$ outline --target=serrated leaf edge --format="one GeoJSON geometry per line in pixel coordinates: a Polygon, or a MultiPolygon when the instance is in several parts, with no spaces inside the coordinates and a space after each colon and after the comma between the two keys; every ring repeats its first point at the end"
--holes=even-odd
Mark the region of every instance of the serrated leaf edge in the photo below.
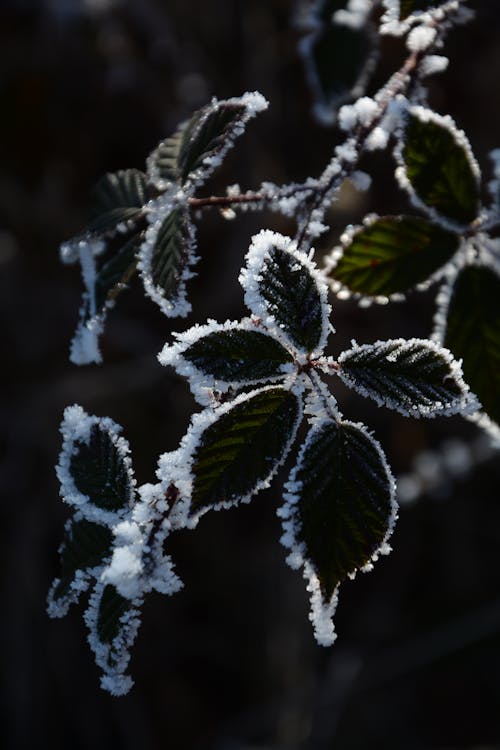
{"type": "Polygon", "coordinates": [[[459,232],[468,226],[443,215],[433,207],[427,205],[418,195],[408,177],[403,154],[405,143],[405,130],[407,122],[410,116],[416,116],[422,123],[431,122],[440,126],[450,133],[459,147],[463,149],[475,178],[478,191],[478,206],[477,217],[481,212],[479,194],[481,175],[480,167],[473,153],[471,145],[464,131],[460,129],[450,115],[441,115],[426,107],[419,105],[412,105],[407,101],[405,106],[401,111],[401,126],[395,131],[396,143],[393,153],[396,163],[395,177],[400,186],[407,194],[413,206],[422,211],[436,223],[448,231],[459,232]]]}
{"type": "Polygon", "coordinates": [[[139,250],[137,267],[143,282],[145,292],[160,308],[165,315],[170,318],[185,317],[191,312],[191,304],[187,298],[186,282],[196,274],[191,270],[200,258],[196,254],[196,229],[189,216],[186,201],[186,196],[180,191],[172,190],[164,195],[148,204],[147,218],[149,225],[139,250]],[[172,211],[182,208],[184,206],[187,231],[187,251],[184,265],[180,273],[178,288],[174,297],[168,298],[163,290],[154,284],[152,276],[152,259],[158,235],[163,223],[172,211]]]}
{"type": "Polygon", "coordinates": [[[242,387],[256,385],[269,382],[278,383],[296,371],[296,366],[292,363],[281,365],[281,374],[274,377],[270,376],[249,381],[226,381],[219,379],[215,379],[209,374],[205,373],[183,357],[183,353],[193,344],[212,333],[237,330],[246,331],[256,331],[274,340],[274,336],[261,327],[257,328],[254,322],[249,318],[245,318],[240,321],[227,321],[222,324],[209,319],[206,325],[196,325],[182,333],[172,333],[176,340],[175,344],[166,344],[158,356],[159,362],[165,366],[172,366],[178,374],[187,378],[194,398],[202,406],[214,405],[214,391],[221,393],[226,393],[231,389],[237,390],[242,387]]]}
{"type": "Polygon", "coordinates": [[[157,476],[164,488],[173,483],[179,489],[180,498],[170,516],[171,528],[195,528],[203,515],[210,510],[228,509],[237,505],[249,503],[259,491],[268,487],[272,479],[285,461],[296,436],[298,428],[303,416],[302,399],[304,384],[301,379],[293,379],[289,383],[261,387],[239,395],[230,402],[213,408],[209,407],[193,416],[187,431],[181,441],[178,449],[161,455],[158,461],[157,476]],[[222,501],[210,508],[206,507],[195,513],[190,513],[192,492],[194,480],[192,470],[194,455],[205,431],[221,417],[258,394],[278,388],[294,393],[299,406],[297,419],[290,432],[290,438],[280,459],[266,478],[257,482],[250,493],[230,501],[222,501]]]}
{"type": "Polygon", "coordinates": [[[338,358],[339,369],[335,372],[345,384],[361,395],[375,401],[379,405],[396,411],[404,416],[416,418],[422,417],[431,418],[459,414],[463,415],[475,413],[478,408],[479,402],[463,378],[461,363],[457,361],[449,350],[431,340],[425,339],[406,339],[400,338],[383,341],[379,340],[370,344],[359,345],[354,341],[351,349],[343,351],[338,358]],[[427,350],[431,350],[440,355],[450,367],[450,373],[456,385],[460,388],[461,394],[450,401],[439,405],[434,408],[415,403],[412,410],[405,409],[402,405],[374,391],[369,390],[358,384],[342,367],[343,362],[355,352],[374,351],[378,347],[382,347],[389,344],[398,345],[403,351],[411,350],[415,345],[427,350]]]}
{"type": "Polygon", "coordinates": [[[245,303],[249,309],[279,341],[286,348],[300,356],[307,355],[307,351],[299,348],[291,341],[284,330],[278,326],[274,318],[268,311],[266,303],[259,291],[262,267],[271,248],[276,247],[294,258],[303,266],[313,279],[318,290],[322,311],[321,333],[319,343],[311,354],[312,357],[319,356],[325,348],[328,336],[331,329],[329,323],[331,311],[331,307],[328,301],[328,287],[324,276],[310,257],[297,249],[296,242],[290,238],[270,230],[262,230],[257,234],[253,236],[249,249],[245,258],[246,264],[242,269],[239,276],[239,281],[244,290],[244,297],[245,303]]]}
{"type": "Polygon", "coordinates": [[[88,415],[81,406],[76,404],[66,407],[60,429],[64,441],[56,469],[56,473],[60,483],[60,494],[63,501],[79,510],[82,518],[111,528],[124,518],[130,510],[134,499],[136,482],[133,472],[128,441],[120,435],[122,428],[108,417],[101,418],[88,415]],[[104,510],[94,505],[89,498],[78,490],[71,474],[71,459],[76,454],[79,445],[89,443],[92,426],[98,426],[108,434],[111,442],[117,450],[123,462],[127,474],[129,486],[129,506],[115,511],[104,510]]]}
{"type": "Polygon", "coordinates": [[[448,262],[439,268],[424,281],[409,288],[403,293],[399,292],[388,295],[369,295],[354,291],[336,279],[329,276],[336,268],[357,234],[372,226],[380,219],[423,218],[407,214],[393,215],[379,215],[375,213],[369,213],[363,219],[362,224],[348,226],[339,239],[339,244],[323,257],[323,266],[322,271],[331,290],[339,300],[356,300],[360,307],[368,307],[374,304],[385,305],[391,302],[404,302],[407,298],[407,294],[412,291],[421,292],[427,291],[433,284],[442,280],[455,265],[457,256],[462,252],[465,246],[465,240],[461,239],[454,255],[448,262]]]}
{"type": "MultiPolygon", "coordinates": [[[[319,578],[312,562],[308,559],[306,546],[303,541],[297,541],[300,527],[296,508],[300,498],[301,483],[296,481],[297,474],[300,469],[306,451],[318,432],[326,425],[335,423],[330,417],[313,423],[300,449],[296,462],[284,487],[283,502],[276,514],[281,518],[283,533],[279,541],[289,552],[285,562],[294,570],[303,569],[303,576],[307,583],[307,590],[310,595],[310,611],[309,618],[312,623],[315,637],[319,645],[326,646],[332,645],[337,637],[333,623],[333,619],[338,603],[339,584],[328,601],[323,598],[319,578]]],[[[373,569],[373,563],[377,561],[380,555],[388,555],[391,551],[388,541],[393,532],[398,515],[398,506],[396,498],[396,483],[381,446],[364,424],[343,420],[336,423],[341,426],[345,425],[359,430],[370,440],[377,452],[389,480],[391,513],[388,519],[388,528],[381,544],[373,554],[369,562],[349,576],[352,580],[359,571],[368,572],[373,569]]]]}

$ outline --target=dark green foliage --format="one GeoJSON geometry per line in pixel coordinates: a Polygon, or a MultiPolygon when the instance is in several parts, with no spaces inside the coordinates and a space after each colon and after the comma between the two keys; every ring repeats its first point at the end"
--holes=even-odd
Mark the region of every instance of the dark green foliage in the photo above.
{"type": "Polygon", "coordinates": [[[397,410],[409,416],[430,416],[443,412],[458,412],[463,406],[464,387],[457,379],[457,374],[449,360],[434,344],[425,340],[406,340],[396,340],[367,345],[344,352],[339,358],[341,378],[349,385],[357,389],[364,395],[373,398],[380,404],[397,410]]]}
{"type": "Polygon", "coordinates": [[[295,394],[279,387],[256,392],[246,400],[234,406],[204,431],[193,456],[192,471],[194,475],[191,506],[192,513],[224,503],[232,503],[253,493],[260,482],[264,481],[283,460],[295,433],[300,410],[299,400],[295,394]]]}
{"type": "Polygon", "coordinates": [[[129,506],[133,495],[133,491],[124,457],[111,439],[109,432],[102,425],[96,424],[91,427],[89,444],[79,443],[70,461],[70,471],[75,485],[79,492],[89,497],[90,502],[101,509],[109,511],[116,511],[129,506]]]}
{"type": "Polygon", "coordinates": [[[479,209],[479,189],[478,180],[472,168],[470,159],[463,145],[457,142],[455,137],[448,127],[431,120],[423,122],[417,115],[410,114],[406,128],[406,141],[403,154],[409,181],[420,199],[428,206],[433,208],[440,214],[461,224],[468,224],[477,217],[479,209]]]}
{"type": "Polygon", "coordinates": [[[151,272],[154,285],[163,291],[167,299],[174,298],[178,292],[182,272],[188,261],[190,246],[189,216],[185,208],[176,208],[165,218],[158,232],[151,259],[151,272]]]}
{"type": "Polygon", "coordinates": [[[392,518],[391,491],[391,480],[374,441],[358,428],[350,423],[336,423],[332,421],[312,428],[294,480],[302,483],[297,507],[299,526],[296,538],[306,546],[305,556],[312,564],[318,576],[324,598],[330,599],[336,588],[347,576],[367,564],[385,539],[392,518]]]}
{"type": "Polygon", "coordinates": [[[431,8],[439,6],[438,0],[400,0],[400,20],[404,20],[412,13],[416,11],[425,11],[431,8]]]}
{"type": "Polygon", "coordinates": [[[119,289],[119,285],[125,284],[129,279],[135,270],[136,266],[136,256],[142,240],[142,235],[135,235],[126,242],[102,267],[96,276],[95,291],[96,310],[100,311],[108,299],[119,289]]]}
{"type": "Polygon", "coordinates": [[[97,633],[102,643],[110,644],[119,633],[121,628],[120,618],[131,609],[131,602],[119,594],[113,585],[107,584],[104,589],[99,604],[97,619],[97,633]]]}
{"type": "Polygon", "coordinates": [[[88,232],[103,232],[114,229],[118,224],[132,220],[140,216],[144,205],[149,198],[147,190],[146,177],[142,172],[136,169],[128,169],[104,175],[93,190],[89,224],[87,228],[88,232]]]}
{"type": "Polygon", "coordinates": [[[235,126],[241,121],[241,117],[245,114],[245,106],[234,103],[220,102],[216,106],[210,105],[197,111],[190,120],[182,124],[174,135],[162,142],[150,157],[149,166],[155,176],[164,181],[185,183],[192,172],[202,166],[204,159],[214,156],[221,150],[228,140],[234,137],[235,126]]]}
{"type": "Polygon", "coordinates": [[[274,316],[276,322],[294,345],[309,352],[313,351],[319,344],[322,336],[323,312],[320,295],[316,281],[304,263],[293,255],[277,247],[271,247],[263,263],[259,285],[259,291],[265,303],[268,312],[274,316]]]}
{"type": "Polygon", "coordinates": [[[274,338],[260,331],[254,330],[234,329],[214,332],[201,338],[186,349],[183,353],[183,357],[204,373],[225,381],[250,381],[279,376],[281,372],[281,365],[292,362],[293,358],[287,350],[274,338]]]}
{"type": "Polygon", "coordinates": [[[245,112],[245,106],[234,103],[221,102],[206,115],[204,110],[196,114],[191,121],[189,128],[185,131],[179,157],[179,169],[181,181],[185,181],[191,172],[202,166],[204,159],[215,156],[222,148],[228,139],[234,138],[234,127],[241,119],[245,112]]]}
{"type": "Polygon", "coordinates": [[[101,564],[106,556],[110,554],[113,537],[111,530],[99,524],[80,519],[71,523],[64,540],[61,552],[61,577],[53,592],[53,599],[57,600],[64,596],[68,593],[76,571],[89,569],[101,564]]]}
{"type": "MultiPolygon", "coordinates": [[[[361,79],[366,75],[367,65],[371,67],[371,57],[374,52],[370,38],[365,29],[353,29],[343,25],[334,24],[331,19],[333,9],[327,18],[323,28],[312,42],[310,51],[311,59],[311,71],[318,89],[318,93],[326,106],[332,107],[340,101],[350,98],[351,93],[361,79]]],[[[345,5],[344,3],[334,5],[345,5]]]]}
{"type": "Polygon", "coordinates": [[[458,248],[460,237],[424,219],[408,216],[391,217],[387,216],[379,219],[355,233],[350,244],[346,246],[340,259],[335,268],[328,274],[354,292],[374,296],[401,293],[424,281],[450,260],[458,248]]]}
{"type": "Polygon", "coordinates": [[[448,347],[457,359],[462,359],[465,379],[481,402],[483,409],[491,419],[500,424],[500,277],[490,268],[478,266],[469,266],[462,270],[455,281],[448,311],[443,345],[448,347]]]}

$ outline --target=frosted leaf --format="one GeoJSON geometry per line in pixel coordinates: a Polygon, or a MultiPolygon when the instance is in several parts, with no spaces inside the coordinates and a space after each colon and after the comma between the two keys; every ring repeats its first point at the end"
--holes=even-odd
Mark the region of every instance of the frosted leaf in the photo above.
{"type": "Polygon", "coordinates": [[[61,617],[66,614],[70,605],[78,600],[80,594],[87,589],[92,578],[97,578],[110,555],[113,537],[109,528],[86,520],[77,512],[74,517],[66,523],[64,540],[59,550],[61,565],[60,577],[55,579],[48,594],[48,603],[47,610],[50,617],[61,617]]]}
{"type": "Polygon", "coordinates": [[[198,259],[196,255],[195,228],[190,219],[188,209],[183,205],[178,205],[175,198],[168,194],[149,207],[148,218],[149,225],[139,252],[138,268],[141,275],[146,293],[156,302],[167,317],[184,317],[191,311],[191,306],[187,299],[186,282],[194,275],[191,269],[198,259]]]}
{"type": "Polygon", "coordinates": [[[208,408],[193,417],[192,422],[177,451],[160,457],[158,476],[165,486],[174,483],[184,501],[177,504],[177,513],[171,519],[174,526],[195,526],[200,516],[210,509],[229,508],[241,502],[249,502],[256,493],[269,486],[270,481],[286,458],[296,434],[302,415],[300,393],[283,387],[269,386],[237,396],[232,402],[213,409],[208,408]]]}
{"type": "Polygon", "coordinates": [[[393,409],[406,416],[421,417],[448,416],[459,413],[472,413],[477,410],[479,404],[464,381],[460,365],[447,349],[441,348],[431,341],[415,339],[394,339],[355,347],[342,353],[338,359],[339,369],[337,373],[344,383],[362,395],[374,399],[378,405],[393,409]]]}
{"type": "Polygon", "coordinates": [[[442,289],[438,298],[435,338],[449,348],[455,357],[461,359],[464,373],[464,377],[481,402],[483,411],[491,421],[500,425],[500,312],[498,302],[500,295],[500,272],[496,263],[483,254],[482,261],[456,270],[449,277],[448,282],[442,289]]]}
{"type": "Polygon", "coordinates": [[[130,649],[137,635],[140,623],[140,608],[143,601],[139,598],[132,602],[120,595],[112,585],[101,582],[97,582],[89,600],[89,605],[85,613],[84,618],[89,630],[88,641],[91,648],[95,655],[97,665],[102,669],[101,687],[116,697],[128,693],[133,684],[131,677],[125,674],[130,658],[130,649]]]}
{"type": "Polygon", "coordinates": [[[281,542],[290,551],[287,561],[295,570],[302,566],[311,600],[310,616],[318,643],[327,646],[334,642],[335,636],[332,619],[337,604],[339,584],[347,578],[353,578],[359,570],[369,571],[380,554],[386,554],[391,550],[387,542],[392,532],[397,515],[394,480],[380,446],[370,435],[363,425],[327,418],[314,424],[301,448],[296,464],[285,487],[284,503],[278,511],[284,531],[281,542]]]}
{"type": "Polygon", "coordinates": [[[375,301],[382,302],[438,276],[440,271],[459,250],[459,236],[422,218],[409,216],[384,216],[370,215],[365,217],[363,226],[349,226],[341,237],[341,244],[325,257],[325,274],[336,293],[344,289],[356,294],[372,297],[375,301]]]}
{"type": "Polygon", "coordinates": [[[372,5],[364,0],[352,0],[348,3],[331,2],[333,0],[319,0],[318,2],[308,3],[302,2],[299,6],[299,17],[297,25],[308,33],[299,40],[298,50],[303,62],[307,81],[314,99],[313,113],[319,124],[330,125],[335,123],[338,107],[344,102],[362,95],[374,70],[378,57],[378,48],[375,44],[374,29],[367,19],[372,5]]]}
{"type": "Polygon", "coordinates": [[[261,327],[257,328],[253,321],[246,319],[240,322],[228,322],[221,324],[211,321],[206,325],[198,325],[181,334],[174,334],[177,340],[175,344],[165,346],[159,356],[160,364],[173,366],[179,374],[188,378],[191,390],[198,402],[204,404],[211,403],[213,390],[223,393],[267,381],[282,380],[285,375],[295,371],[292,355],[272,336],[261,327]]]}
{"type": "Polygon", "coordinates": [[[182,124],[173,136],[160,143],[148,158],[147,163],[149,181],[159,190],[165,190],[173,183],[191,186],[199,185],[206,181],[221,163],[229,149],[233,147],[235,141],[244,131],[248,121],[267,108],[269,104],[259,92],[251,92],[239,97],[218,101],[215,97],[210,104],[196,112],[189,121],[182,124]]]}
{"type": "Polygon", "coordinates": [[[254,315],[287,346],[292,346],[301,353],[320,353],[325,346],[328,334],[328,322],[331,309],[327,301],[327,288],[324,280],[312,260],[296,249],[296,244],[287,237],[264,229],[254,237],[246,258],[246,267],[242,270],[239,279],[245,291],[245,302],[254,315]]]}
{"type": "Polygon", "coordinates": [[[135,223],[143,214],[144,205],[148,202],[149,197],[145,174],[136,169],[128,169],[112,173],[108,173],[101,178],[91,193],[91,200],[90,221],[87,227],[87,232],[111,234],[135,223]]]}
{"type": "Polygon", "coordinates": [[[446,228],[455,229],[473,221],[479,214],[479,192],[480,170],[465,134],[457,128],[451,117],[438,115],[431,110],[420,106],[409,106],[406,123],[400,135],[400,139],[394,154],[399,165],[396,171],[396,176],[402,188],[406,190],[413,204],[427,213],[446,228]]]}
{"type": "Polygon", "coordinates": [[[135,490],[135,483],[129,454],[130,450],[127,441],[120,435],[121,427],[108,418],[101,418],[87,415],[81,407],[75,405],[66,408],[61,428],[63,439],[63,445],[56,471],[61,487],[61,496],[64,501],[77,508],[85,519],[106,525],[113,525],[130,510],[134,500],[135,490]]]}

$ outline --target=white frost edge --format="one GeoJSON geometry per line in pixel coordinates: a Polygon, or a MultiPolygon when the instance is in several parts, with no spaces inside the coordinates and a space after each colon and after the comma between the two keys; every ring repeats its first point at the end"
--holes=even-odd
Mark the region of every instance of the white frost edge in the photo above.
{"type": "MultiPolygon", "coordinates": [[[[469,141],[464,131],[460,130],[450,115],[440,115],[428,108],[418,105],[407,104],[406,115],[402,114],[401,128],[396,132],[397,142],[393,152],[397,165],[395,172],[396,179],[400,186],[407,194],[413,206],[421,210],[434,220],[437,224],[450,231],[459,232],[463,230],[464,225],[440,213],[434,208],[427,205],[418,195],[409,180],[403,155],[405,140],[406,119],[410,116],[414,116],[424,123],[431,122],[447,130],[453,138],[455,142],[464,152],[474,175],[479,192],[481,173],[479,165],[474,155],[469,141]]],[[[478,199],[478,217],[482,209],[478,199]]]]}
{"type": "MultiPolygon", "coordinates": [[[[101,572],[107,563],[109,556],[104,558],[100,564],[91,568],[81,569],[77,569],[69,586],[67,593],[58,599],[54,598],[55,590],[61,581],[61,577],[56,577],[51,584],[47,597],[47,613],[50,618],[61,618],[66,615],[71,605],[77,602],[81,594],[85,592],[89,587],[92,580],[98,578],[101,572]]],[[[72,518],[68,519],[64,526],[65,536],[69,535],[72,525],[80,521],[85,517],[77,510],[72,518]]],[[[58,550],[60,556],[65,546],[64,539],[58,550]]]]}
{"type": "Polygon", "coordinates": [[[101,598],[106,585],[104,582],[98,580],[90,597],[88,607],[84,614],[84,619],[89,631],[88,636],[88,642],[95,656],[96,663],[102,669],[101,688],[115,696],[122,696],[129,692],[134,683],[131,677],[125,674],[130,658],[130,649],[136,638],[140,624],[140,608],[142,604],[142,599],[136,599],[130,603],[130,607],[120,618],[120,631],[111,644],[105,644],[100,640],[97,630],[98,615],[101,598]],[[109,664],[109,657],[113,657],[113,665],[109,664]]]}
{"type": "Polygon", "coordinates": [[[89,415],[77,404],[66,407],[60,430],[63,437],[63,444],[56,469],[56,473],[61,485],[60,492],[63,501],[79,510],[82,518],[111,528],[129,512],[134,498],[136,481],[133,472],[130,456],[130,447],[125,438],[120,435],[122,428],[108,417],[101,418],[89,415]],[[104,510],[94,505],[89,498],[77,489],[70,471],[71,458],[77,453],[79,444],[89,444],[91,429],[95,424],[107,433],[112,443],[116,448],[123,462],[127,475],[130,489],[129,506],[115,511],[104,510]]]}
{"type": "Polygon", "coordinates": [[[195,275],[191,269],[199,259],[195,254],[196,246],[196,229],[189,216],[189,212],[184,208],[187,228],[187,246],[184,262],[178,281],[178,285],[175,296],[168,299],[164,290],[154,284],[152,274],[152,260],[158,235],[164,222],[174,210],[182,209],[187,200],[187,195],[181,190],[173,189],[158,198],[151,201],[146,205],[148,227],[138,253],[138,262],[137,267],[140,273],[146,294],[156,303],[167,317],[186,317],[191,310],[191,305],[187,298],[186,282],[195,275]]]}
{"type": "MultiPolygon", "coordinates": [[[[445,337],[448,312],[455,282],[462,270],[471,265],[487,268],[500,278],[500,265],[496,259],[487,253],[481,253],[479,258],[472,258],[472,247],[469,254],[464,254],[461,264],[451,268],[444,283],[440,289],[436,301],[436,311],[434,317],[434,327],[431,339],[441,346],[445,337]]],[[[500,426],[485,413],[477,410],[471,414],[466,415],[467,420],[472,422],[489,434],[495,446],[500,446],[500,426]]]]}
{"type": "MultiPolygon", "coordinates": [[[[247,123],[257,115],[268,108],[269,103],[259,91],[245,93],[240,97],[234,97],[224,100],[219,100],[214,96],[210,104],[203,108],[204,112],[191,136],[194,140],[207,119],[220,108],[226,106],[243,106],[245,111],[231,123],[231,131],[222,147],[214,154],[206,156],[203,160],[202,166],[191,172],[184,185],[185,190],[192,190],[205,182],[223,161],[227,153],[234,145],[235,140],[244,133],[247,123]]],[[[158,148],[162,148],[165,138],[150,155],[147,160],[148,181],[159,190],[167,190],[172,183],[159,177],[155,162],[155,154],[158,148]]]]}
{"type": "Polygon", "coordinates": [[[276,321],[274,317],[268,310],[267,304],[259,292],[262,268],[271,248],[276,247],[293,257],[314,280],[320,297],[322,312],[321,332],[319,343],[311,354],[313,358],[320,355],[325,347],[330,329],[329,322],[331,307],[328,301],[328,288],[322,273],[311,258],[298,250],[295,242],[288,237],[269,230],[261,230],[258,234],[253,236],[251,244],[246,257],[246,265],[241,271],[238,279],[245,292],[244,299],[248,308],[285,347],[295,352],[298,358],[306,356],[308,352],[303,349],[299,349],[289,338],[285,331],[276,321]]]}
{"type": "Polygon", "coordinates": [[[158,461],[157,476],[161,483],[162,488],[166,489],[171,483],[176,486],[180,494],[179,499],[170,515],[170,521],[173,529],[186,528],[194,529],[203,515],[210,510],[228,509],[242,503],[249,503],[258,492],[269,487],[272,479],[286,459],[302,419],[302,398],[303,384],[301,379],[297,380],[291,375],[289,384],[266,386],[238,395],[235,399],[214,409],[209,407],[200,413],[193,415],[191,423],[178,448],[171,452],[162,454],[158,461]],[[280,458],[266,477],[258,481],[247,495],[219,502],[210,507],[203,508],[195,513],[190,513],[192,492],[194,480],[192,469],[195,453],[205,431],[222,416],[226,414],[239,405],[249,400],[257,394],[276,388],[291,391],[297,399],[299,408],[297,419],[290,432],[290,438],[280,458]]]}
{"type": "MultiPolygon", "coordinates": [[[[374,400],[378,405],[394,410],[405,416],[416,418],[422,417],[429,418],[459,414],[463,415],[475,413],[479,407],[479,402],[464,380],[461,363],[454,358],[451,352],[434,341],[425,339],[404,339],[400,338],[360,345],[356,343],[351,349],[343,351],[338,358],[338,364],[341,366],[337,373],[346,386],[351,388],[364,397],[374,400]],[[432,406],[415,402],[410,410],[400,402],[375,390],[359,384],[356,379],[343,369],[342,364],[352,355],[360,352],[377,353],[377,348],[382,349],[388,346],[398,345],[398,350],[387,355],[386,359],[391,362],[397,361],[400,356],[412,351],[415,346],[424,351],[432,350],[442,358],[450,368],[450,376],[459,388],[461,393],[445,403],[437,402],[432,406]]],[[[419,389],[417,385],[415,398],[419,398],[419,389]]],[[[419,352],[415,352],[417,362],[419,352]]],[[[362,362],[356,366],[363,367],[362,362]]],[[[409,387],[411,382],[407,381],[409,387]]]]}
{"type": "MultiPolygon", "coordinates": [[[[309,32],[298,41],[298,51],[303,63],[306,79],[313,97],[312,113],[318,124],[328,127],[334,125],[337,119],[337,110],[343,103],[362,96],[379,59],[380,53],[378,47],[375,43],[376,36],[373,24],[366,22],[366,16],[344,12],[345,15],[333,16],[332,23],[339,25],[349,25],[349,21],[360,21],[356,27],[359,32],[367,35],[372,44],[372,50],[367,56],[364,62],[360,64],[358,76],[352,87],[329,95],[324,92],[320,82],[313,56],[313,49],[316,42],[323,32],[323,24],[320,20],[318,15],[324,3],[320,1],[313,3],[306,14],[296,22],[296,27],[309,32]]],[[[365,0],[357,0],[364,4],[365,0]]]]}
{"type": "Polygon", "coordinates": [[[280,382],[285,376],[294,373],[296,368],[293,362],[282,365],[280,374],[252,380],[237,381],[233,380],[227,381],[213,378],[209,373],[205,373],[183,357],[183,353],[192,345],[201,339],[213,333],[233,330],[256,331],[274,340],[273,336],[264,329],[256,326],[255,322],[250,319],[246,318],[240,321],[227,321],[221,324],[209,319],[206,325],[196,325],[182,333],[172,333],[176,340],[175,344],[166,344],[157,357],[161,365],[173,367],[178,374],[188,379],[191,391],[196,401],[203,406],[215,405],[214,391],[225,394],[231,389],[237,390],[242,387],[250,386],[265,382],[280,382]]]}
{"type": "MultiPolygon", "coordinates": [[[[280,540],[281,544],[290,551],[286,559],[287,564],[296,571],[303,566],[303,576],[307,583],[311,607],[309,618],[313,625],[315,638],[320,646],[331,646],[337,638],[333,623],[333,617],[337,608],[339,584],[327,602],[323,597],[317,572],[308,557],[305,542],[298,542],[299,522],[297,508],[302,484],[295,479],[301,467],[305,451],[325,425],[336,423],[330,417],[313,424],[301,448],[295,465],[285,486],[284,501],[276,513],[282,520],[283,535],[280,540]]],[[[339,426],[347,425],[360,431],[375,447],[388,478],[389,486],[391,511],[388,521],[388,527],[383,540],[366,565],[359,569],[362,573],[373,570],[373,563],[377,561],[380,555],[387,555],[392,551],[388,541],[393,532],[398,515],[398,505],[396,499],[396,484],[384,453],[379,443],[362,423],[355,423],[348,421],[338,421],[339,426]]],[[[354,578],[358,571],[356,569],[348,578],[354,578]]]]}

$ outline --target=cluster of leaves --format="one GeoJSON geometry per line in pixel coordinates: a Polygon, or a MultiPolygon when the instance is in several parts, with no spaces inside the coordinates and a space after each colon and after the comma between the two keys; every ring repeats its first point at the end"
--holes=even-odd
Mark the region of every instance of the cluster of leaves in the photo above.
{"type": "MultiPolygon", "coordinates": [[[[294,240],[264,229],[253,238],[240,278],[249,314],[244,320],[195,326],[180,334],[160,352],[159,359],[185,377],[202,410],[195,415],[177,450],[159,456],[156,483],[136,487],[127,444],[112,421],[87,415],[80,406],[67,408],[62,426],[63,447],[58,467],[62,499],[75,509],[61,549],[61,573],[49,593],[49,615],[62,616],[82,592],[93,586],[85,616],[91,645],[103,674],[102,687],[117,695],[127,692],[132,680],[125,674],[144,596],[153,590],[171,595],[182,586],[165,549],[170,534],[181,528],[194,528],[206,512],[246,503],[270,483],[280,466],[291,456],[291,468],[279,513],[290,566],[303,569],[311,602],[311,619],[318,642],[327,646],[336,638],[332,621],[341,582],[371,568],[378,556],[389,551],[388,541],[396,519],[395,483],[381,447],[365,426],[345,420],[325,379],[338,377],[349,387],[380,405],[413,417],[471,415],[490,425],[499,421],[500,329],[498,306],[500,245],[490,232],[500,221],[500,165],[490,186],[491,206],[481,205],[479,170],[466,137],[451,120],[423,106],[422,86],[412,86],[413,96],[404,97],[412,82],[419,83],[441,38],[435,29],[447,29],[448,15],[460,11],[461,0],[442,3],[385,1],[380,30],[408,36],[410,56],[403,75],[393,76],[374,99],[364,97],[339,112],[339,121],[348,134],[319,179],[278,187],[265,182],[259,191],[205,199],[206,205],[269,207],[297,217],[298,229],[294,240]],[[353,173],[364,148],[385,148],[392,137],[395,142],[396,177],[420,215],[368,216],[360,227],[349,227],[321,270],[315,265],[308,241],[326,230],[324,214],[344,179],[353,173]],[[353,346],[335,357],[325,355],[330,326],[329,288],[338,298],[353,295],[363,302],[399,300],[410,288],[420,288],[441,280],[435,339],[397,339],[353,346]]],[[[62,246],[63,261],[80,262],[86,288],[80,325],[72,346],[74,362],[101,361],[97,341],[107,309],[138,269],[146,291],[169,317],[186,315],[190,308],[185,288],[196,258],[192,211],[201,204],[195,193],[217,167],[249,119],[268,105],[256,92],[209,105],[197,112],[148,156],[146,173],[128,169],[105,177],[97,187],[91,221],[83,235],[62,246]]],[[[349,15],[368,22],[373,3],[313,2],[308,10],[344,23],[349,15]]],[[[361,22],[355,33],[369,34],[361,22]]]]}
{"type": "Polygon", "coordinates": [[[500,421],[500,313],[497,301],[500,294],[500,242],[488,233],[488,226],[495,226],[500,218],[496,193],[497,184],[494,180],[490,205],[484,209],[480,201],[480,172],[468,140],[450,119],[421,106],[410,106],[404,110],[401,127],[396,131],[395,159],[397,164],[396,176],[412,202],[425,215],[367,216],[362,225],[350,228],[341,238],[341,244],[326,259],[325,271],[335,291],[344,296],[353,294],[363,302],[404,299],[404,294],[413,288],[426,289],[431,282],[441,281],[434,338],[449,349],[463,364],[465,378],[482,403],[482,413],[476,416],[495,431],[500,421]]]}
{"type": "Polygon", "coordinates": [[[96,582],[85,617],[90,630],[89,641],[105,674],[103,686],[118,694],[127,691],[132,682],[124,676],[144,594],[153,589],[171,594],[180,588],[169,557],[164,555],[163,542],[174,529],[195,527],[201,516],[211,509],[228,508],[249,500],[269,483],[290,452],[305,416],[309,426],[288,481],[281,514],[284,528],[283,544],[290,549],[289,562],[294,567],[302,566],[311,596],[311,617],[318,641],[326,646],[335,639],[332,621],[340,582],[370,567],[379,554],[388,552],[387,542],[396,518],[395,485],[382,449],[364,426],[344,420],[320,375],[337,376],[361,394],[404,414],[429,417],[478,408],[449,352],[426,340],[394,340],[350,348],[335,361],[324,354],[330,327],[326,282],[310,258],[298,251],[290,239],[266,230],[254,238],[240,277],[251,316],[241,321],[197,326],[177,336],[176,344],[165,346],[159,359],[188,378],[194,397],[206,406],[193,420],[177,451],[160,456],[158,467],[159,485],[135,489],[127,445],[112,422],[87,416],[80,407],[69,407],[63,425],[64,444],[58,469],[64,500],[77,508],[61,551],[62,574],[52,587],[48,612],[59,617],[92,580],[96,582]]]}
{"type": "Polygon", "coordinates": [[[146,292],[169,317],[187,316],[191,308],[186,292],[186,282],[192,275],[192,268],[197,260],[195,252],[195,233],[190,200],[221,163],[227,152],[242,133],[248,121],[268,105],[259,93],[247,93],[241,97],[220,101],[214,100],[180,125],[173,135],[160,143],[148,158],[146,174],[134,168],[105,175],[94,189],[89,222],[84,233],[61,245],[61,259],[68,264],[80,261],[85,288],[80,323],[71,347],[71,360],[77,364],[102,361],[97,338],[102,332],[108,308],[114,305],[117,296],[139,269],[146,292]]]}

